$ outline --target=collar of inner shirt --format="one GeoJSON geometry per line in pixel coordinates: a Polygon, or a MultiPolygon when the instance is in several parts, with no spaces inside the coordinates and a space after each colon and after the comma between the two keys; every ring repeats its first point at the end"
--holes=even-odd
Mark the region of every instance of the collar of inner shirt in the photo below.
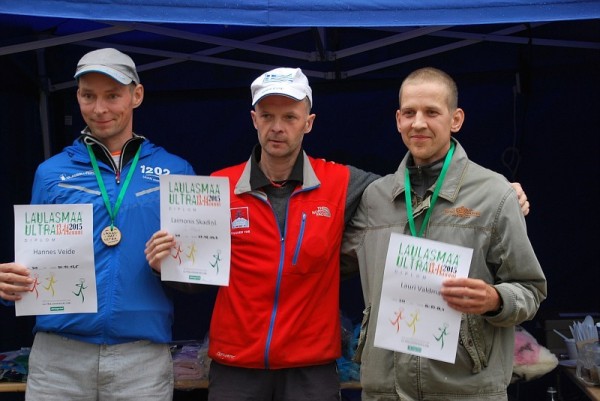
{"type": "Polygon", "coordinates": [[[267,186],[281,187],[292,181],[303,183],[303,164],[304,158],[302,157],[303,153],[302,150],[298,156],[290,174],[287,180],[278,182],[272,182],[262,171],[259,166],[261,151],[260,145],[256,145],[253,151],[252,156],[250,161],[251,165],[250,184],[251,189],[254,190],[267,186]]]}

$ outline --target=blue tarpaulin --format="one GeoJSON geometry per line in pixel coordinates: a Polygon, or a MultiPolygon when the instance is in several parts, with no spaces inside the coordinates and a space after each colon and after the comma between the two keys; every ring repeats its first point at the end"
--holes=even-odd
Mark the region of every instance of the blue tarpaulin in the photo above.
{"type": "Polygon", "coordinates": [[[213,0],[206,1],[182,0],[1,0],[0,13],[99,20],[183,23],[295,27],[351,27],[396,26],[453,25],[574,20],[596,18],[600,16],[600,0],[550,0],[536,1],[514,0],[315,0],[213,0]]]}

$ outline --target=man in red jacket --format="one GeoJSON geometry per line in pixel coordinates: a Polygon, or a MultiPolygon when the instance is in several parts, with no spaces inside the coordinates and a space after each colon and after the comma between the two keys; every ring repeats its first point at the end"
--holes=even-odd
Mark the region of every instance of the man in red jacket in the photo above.
{"type": "Polygon", "coordinates": [[[311,113],[312,92],[307,79],[300,69],[279,68],[261,75],[251,85],[253,110],[251,116],[260,141],[247,162],[218,171],[213,175],[229,177],[231,185],[231,213],[245,217],[244,224],[232,228],[232,247],[230,285],[219,289],[212,317],[209,342],[209,355],[212,359],[209,386],[209,400],[340,400],[339,381],[335,361],[341,354],[341,339],[339,314],[340,246],[345,222],[352,214],[363,190],[377,176],[358,169],[310,157],[301,149],[304,135],[310,133],[316,115],[311,113]]]}
{"type": "MultiPolygon", "coordinates": [[[[229,286],[219,288],[210,326],[209,355],[212,359],[209,380],[209,400],[273,400],[338,401],[341,396],[336,361],[341,354],[341,327],[339,314],[340,248],[344,226],[351,216],[365,187],[379,176],[351,167],[310,157],[302,150],[302,140],[312,129],[316,114],[311,114],[312,92],[307,79],[300,69],[279,68],[263,74],[252,83],[252,121],[258,133],[258,141],[248,161],[212,174],[229,177],[231,189],[231,262],[229,286]]],[[[148,242],[147,257],[153,267],[160,270],[160,259],[168,254],[168,247],[172,245],[172,236],[159,232],[148,242]]]]}

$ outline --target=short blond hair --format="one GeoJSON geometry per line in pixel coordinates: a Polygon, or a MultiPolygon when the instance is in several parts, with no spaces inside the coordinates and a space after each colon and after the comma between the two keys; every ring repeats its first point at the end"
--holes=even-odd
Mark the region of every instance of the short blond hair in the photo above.
{"type": "Polygon", "coordinates": [[[403,81],[400,87],[399,94],[399,102],[401,102],[403,87],[407,84],[418,82],[427,82],[431,81],[438,82],[445,86],[448,90],[448,97],[447,102],[449,110],[452,111],[456,110],[458,106],[458,90],[455,82],[448,74],[441,70],[431,67],[426,67],[424,68],[418,69],[410,73],[403,81]]]}

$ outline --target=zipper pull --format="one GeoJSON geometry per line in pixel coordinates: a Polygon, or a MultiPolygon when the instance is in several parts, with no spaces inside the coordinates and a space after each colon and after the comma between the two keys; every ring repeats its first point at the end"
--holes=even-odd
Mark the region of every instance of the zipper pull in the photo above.
{"type": "Polygon", "coordinates": [[[121,173],[119,169],[117,172],[116,170],[116,177],[115,175],[116,183],[119,184],[120,184],[120,179],[121,173]]]}

